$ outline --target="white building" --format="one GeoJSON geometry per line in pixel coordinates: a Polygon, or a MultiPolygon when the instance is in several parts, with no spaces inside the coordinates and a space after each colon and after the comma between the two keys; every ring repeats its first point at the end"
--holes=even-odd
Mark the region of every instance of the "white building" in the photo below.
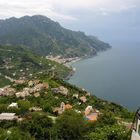
{"type": "Polygon", "coordinates": [[[15,114],[16,113],[1,113],[0,116],[0,120],[14,120],[18,118],[15,114]]]}
{"type": "Polygon", "coordinates": [[[18,108],[18,104],[16,103],[12,103],[7,107],[10,108],[18,108]]]}

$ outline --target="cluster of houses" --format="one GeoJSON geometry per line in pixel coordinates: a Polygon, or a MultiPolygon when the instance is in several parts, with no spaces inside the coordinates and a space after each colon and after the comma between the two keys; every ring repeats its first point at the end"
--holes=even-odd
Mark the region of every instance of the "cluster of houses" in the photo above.
{"type": "MultiPolygon", "coordinates": [[[[15,114],[17,113],[1,113],[0,116],[0,121],[5,120],[22,120],[22,118],[20,118],[15,114]]],[[[42,108],[38,107],[32,107],[28,109],[32,112],[35,111],[42,111],[42,108]]],[[[18,108],[18,104],[13,102],[14,103],[12,103],[9,105],[8,105],[7,109],[14,108],[18,108]]]]}
{"type": "Polygon", "coordinates": [[[92,106],[87,106],[84,112],[84,113],[86,120],[88,120],[92,122],[95,121],[97,121],[98,115],[100,115],[100,114],[99,110],[93,109],[92,106]]]}
{"type": "MultiPolygon", "coordinates": [[[[97,110],[92,108],[92,106],[87,106],[84,112],[83,111],[85,119],[91,122],[97,121],[98,117],[100,114],[101,113],[97,110]]],[[[61,102],[60,107],[57,107],[53,109],[53,113],[58,114],[56,115],[60,115],[66,110],[68,110],[73,108],[73,106],[69,104],[65,104],[64,102],[61,102]]],[[[1,113],[0,116],[0,120],[15,120],[19,119],[18,116],[17,117],[15,113],[1,113]]],[[[33,111],[38,111],[36,112],[41,111],[42,111],[42,108],[36,107],[32,107],[28,110],[33,111]]],[[[18,104],[16,103],[12,103],[7,107],[10,108],[18,108],[18,104]]],[[[77,111],[75,112],[82,113],[81,111],[74,110],[77,111]]]]}
{"type": "Polygon", "coordinates": [[[68,89],[63,86],[61,86],[57,88],[52,88],[52,92],[64,95],[65,96],[69,95],[68,94],[68,89]]]}
{"type": "MultiPolygon", "coordinates": [[[[92,106],[87,106],[84,112],[83,112],[85,119],[91,122],[97,121],[98,117],[100,114],[101,113],[97,110],[92,108],[92,106]]],[[[65,110],[68,110],[73,108],[73,106],[69,104],[65,104],[64,102],[61,102],[60,107],[56,107],[53,109],[53,113],[57,115],[61,115],[65,110]]],[[[17,117],[15,113],[1,113],[0,116],[0,120],[14,120],[19,119],[18,116],[17,117]]],[[[38,111],[36,112],[41,111],[42,111],[42,108],[38,107],[31,107],[29,110],[33,112],[34,111],[38,111]]],[[[10,109],[8,108],[18,108],[18,104],[16,103],[12,103],[6,108],[10,109]]],[[[81,111],[74,110],[77,111],[75,112],[82,113],[81,111]]]]}
{"type": "MultiPolygon", "coordinates": [[[[49,88],[49,84],[47,83],[42,83],[42,82],[38,80],[33,80],[35,81],[30,81],[28,82],[28,86],[24,88],[23,89],[22,91],[18,92],[16,92],[16,90],[10,86],[7,86],[3,88],[0,88],[0,96],[9,96],[16,95],[17,98],[22,97],[20,98],[25,98],[26,96],[30,96],[32,95],[36,97],[40,96],[40,91],[44,89],[48,89],[49,88]]],[[[68,96],[68,90],[67,88],[63,86],[58,86],[60,87],[54,88],[51,89],[53,93],[58,94],[60,94],[64,96],[68,96]]],[[[85,103],[87,100],[87,96],[90,96],[90,93],[87,93],[84,97],[84,95],[80,97],[79,98],[79,94],[73,94],[73,98],[80,99],[78,100],[82,103],[85,103]]],[[[14,83],[16,84],[20,84],[18,85],[23,84],[27,82],[24,80],[15,80],[14,83]]]]}
{"type": "MultiPolygon", "coordinates": [[[[16,90],[10,86],[7,86],[3,88],[0,88],[0,96],[9,96],[16,95],[17,98],[21,97],[24,98],[27,96],[34,95],[36,97],[40,96],[40,93],[39,92],[43,89],[48,89],[49,87],[48,83],[42,83],[38,80],[34,80],[36,81],[29,81],[28,83],[28,87],[23,88],[23,90],[19,92],[16,92],[16,90]]],[[[26,82],[23,80],[17,80],[16,79],[15,84],[22,84],[26,82]]]]}
{"type": "Polygon", "coordinates": [[[18,85],[26,83],[26,80],[20,79],[18,80],[14,80],[15,85],[16,84],[20,84],[18,85]]]}
{"type": "Polygon", "coordinates": [[[57,107],[53,109],[53,113],[58,114],[58,115],[62,114],[65,110],[72,109],[73,106],[69,104],[65,104],[64,102],[61,102],[60,107],[57,107]]]}
{"type": "MultiPolygon", "coordinates": [[[[26,96],[32,96],[36,97],[40,96],[40,91],[42,91],[44,89],[48,89],[49,87],[48,83],[42,83],[41,81],[37,80],[33,80],[26,82],[28,81],[22,80],[15,80],[14,83],[18,85],[26,83],[27,85],[27,87],[23,88],[23,90],[19,92],[16,92],[16,90],[10,86],[7,86],[3,88],[0,88],[0,96],[9,96],[14,95],[18,98],[20,97],[24,99],[25,99],[26,96]]],[[[74,110],[79,113],[83,113],[86,120],[92,121],[96,121],[100,112],[97,110],[92,108],[92,106],[87,106],[84,112],[78,111],[80,110],[74,110]]],[[[53,113],[59,115],[60,115],[66,110],[68,110],[74,108],[72,105],[67,103],[61,102],[60,106],[53,109],[53,113]]],[[[69,94],[69,92],[67,88],[63,86],[59,86],[59,87],[51,89],[53,93],[57,95],[58,94],[65,96],[68,96],[69,94]]],[[[78,100],[79,105],[87,102],[87,97],[92,95],[89,94],[91,93],[86,93],[86,94],[81,96],[78,94],[73,94],[72,97],[78,100]]],[[[14,114],[16,113],[1,113],[0,116],[0,120],[13,120],[18,118],[19,117],[14,114]]],[[[18,104],[16,103],[11,103],[7,108],[7,109],[12,108],[18,108],[18,104]]],[[[42,111],[42,108],[38,107],[32,107],[28,110],[33,111],[42,111]]]]}
{"type": "Polygon", "coordinates": [[[13,88],[10,87],[12,86],[5,86],[4,88],[0,88],[0,96],[10,96],[15,94],[16,90],[13,88]]]}
{"type": "Polygon", "coordinates": [[[45,57],[47,58],[45,59],[48,59],[52,61],[54,61],[61,64],[67,64],[65,63],[75,62],[81,59],[82,58],[76,57],[65,58],[60,55],[55,56],[51,55],[49,55],[45,57]]]}
{"type": "MultiPolygon", "coordinates": [[[[98,117],[100,113],[98,110],[92,108],[92,106],[87,106],[84,112],[83,112],[85,119],[92,122],[97,120],[98,117]]],[[[68,110],[73,108],[73,106],[69,104],[65,104],[63,101],[60,105],[60,107],[55,107],[53,110],[54,113],[58,115],[62,114],[65,110],[68,110]]],[[[87,97],[91,96],[91,95],[89,92],[84,95],[86,96],[82,95],[84,96],[79,96],[79,94],[73,94],[73,98],[78,99],[79,101],[79,105],[83,104],[81,103],[86,103],[87,101],[87,97]]],[[[51,90],[55,93],[61,93],[59,94],[63,95],[67,96],[68,94],[68,89],[62,86],[61,86],[57,88],[54,88],[51,90]]],[[[78,113],[82,113],[82,112],[78,110],[74,110],[78,113]]]]}
{"type": "Polygon", "coordinates": [[[34,95],[36,97],[40,96],[40,91],[44,89],[48,89],[49,87],[50,86],[46,83],[39,83],[35,84],[33,81],[29,81],[28,83],[28,87],[24,88],[23,91],[15,93],[16,97],[19,98],[20,97],[25,98],[27,96],[34,95]]]}
{"type": "MultiPolygon", "coordinates": [[[[93,109],[92,106],[88,106],[85,108],[85,112],[84,110],[83,114],[86,120],[90,121],[91,122],[97,121],[98,117],[100,114],[99,110],[93,109]]],[[[66,110],[72,109],[73,107],[73,106],[69,104],[65,104],[64,102],[61,102],[60,107],[56,107],[53,109],[53,113],[57,114],[55,115],[60,115],[66,110]]],[[[74,110],[78,113],[82,113],[82,112],[78,110],[74,110]]]]}

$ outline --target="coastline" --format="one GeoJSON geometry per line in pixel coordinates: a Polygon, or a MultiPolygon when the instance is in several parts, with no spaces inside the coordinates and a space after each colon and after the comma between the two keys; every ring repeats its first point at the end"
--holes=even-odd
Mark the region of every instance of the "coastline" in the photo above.
{"type": "Polygon", "coordinates": [[[125,47],[122,48],[123,44],[121,44],[117,46],[114,45],[113,49],[110,49],[106,52],[98,52],[97,57],[82,61],[75,64],[72,64],[73,67],[76,67],[76,75],[74,72],[74,76],[70,77],[71,78],[67,81],[70,82],[70,83],[80,87],[83,87],[96,95],[100,98],[117,103],[131,111],[132,111],[136,110],[139,106],[139,102],[137,98],[137,91],[139,91],[139,87],[137,84],[140,77],[138,74],[137,74],[140,67],[136,65],[139,63],[130,64],[127,62],[137,62],[136,58],[139,58],[139,53],[140,49],[138,48],[134,48],[134,49],[130,46],[127,51],[125,47]],[[127,52],[128,56],[132,56],[130,58],[126,58],[122,60],[124,56],[123,54],[127,52]],[[133,70],[137,73],[129,73],[131,72],[132,65],[135,70],[133,70]],[[127,68],[130,68],[127,74],[126,72],[127,68]],[[130,104],[133,100],[135,104],[130,104]],[[132,54],[132,51],[137,52],[134,54],[132,54]],[[127,94],[129,96],[126,98],[127,94]],[[131,58],[133,57],[134,59],[131,58]],[[138,68],[137,70],[135,69],[138,68]],[[131,80],[132,77],[132,82],[131,80]],[[137,82],[136,84],[134,83],[137,82]],[[132,96],[134,95],[135,97],[132,96]]]}
{"type": "Polygon", "coordinates": [[[83,60],[92,58],[98,56],[98,53],[102,53],[102,52],[110,50],[112,47],[111,47],[105,50],[100,51],[93,55],[90,55],[76,58],[76,59],[69,61],[71,62],[67,62],[64,64],[62,64],[69,68],[73,70],[70,72],[70,73],[64,80],[68,81],[68,79],[69,81],[71,77],[75,74],[76,70],[76,68],[71,65],[80,61],[84,61],[83,60]]]}
{"type": "Polygon", "coordinates": [[[66,78],[63,79],[67,81],[70,80],[71,77],[75,74],[76,70],[76,68],[71,65],[74,64],[80,61],[82,61],[86,59],[92,58],[97,56],[99,54],[95,54],[91,56],[87,56],[81,57],[70,62],[64,64],[65,66],[71,69],[72,69],[72,70],[66,78]]]}
{"type": "Polygon", "coordinates": [[[70,80],[71,77],[75,74],[76,70],[76,68],[71,65],[73,64],[82,60],[83,60],[83,58],[79,58],[79,59],[71,61],[71,62],[64,64],[65,66],[71,69],[71,71],[66,78],[63,79],[67,81],[70,80]]]}
{"type": "Polygon", "coordinates": [[[102,52],[110,50],[112,47],[111,47],[109,48],[108,48],[104,50],[99,51],[95,54],[91,55],[87,55],[82,57],[78,57],[75,59],[69,62],[67,62],[63,65],[68,66],[72,66],[70,65],[80,61],[91,58],[98,56],[98,53],[102,53],[102,52]]]}

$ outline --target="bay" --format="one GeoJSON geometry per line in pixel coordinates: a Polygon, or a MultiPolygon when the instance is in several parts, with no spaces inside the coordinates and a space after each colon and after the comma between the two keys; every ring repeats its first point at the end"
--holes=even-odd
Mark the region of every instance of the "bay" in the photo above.
{"type": "Polygon", "coordinates": [[[112,43],[112,49],[108,50],[107,51],[98,53],[98,55],[92,58],[81,60],[71,65],[76,68],[76,72],[71,78],[69,81],[70,83],[78,86],[79,87],[84,88],[93,94],[100,98],[117,103],[122,105],[130,110],[135,110],[140,107],[140,43],[138,42],[121,42],[117,43],[112,43]]]}

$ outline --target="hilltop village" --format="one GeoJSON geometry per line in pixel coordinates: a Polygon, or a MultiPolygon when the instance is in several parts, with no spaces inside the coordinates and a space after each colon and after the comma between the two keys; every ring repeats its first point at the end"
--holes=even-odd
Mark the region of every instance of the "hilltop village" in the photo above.
{"type": "Polygon", "coordinates": [[[23,132],[29,135],[28,139],[45,139],[50,137],[54,140],[56,136],[61,140],[60,136],[66,135],[63,133],[64,129],[67,133],[72,131],[75,136],[73,134],[69,134],[71,140],[74,136],[74,140],[79,139],[79,134],[81,139],[86,140],[90,140],[90,138],[94,136],[91,135],[98,135],[102,129],[103,125],[108,125],[103,128],[108,130],[103,132],[103,136],[96,136],[97,138],[112,135],[112,131],[114,131],[114,135],[118,135],[115,137],[126,137],[126,133],[129,127],[124,125],[124,121],[128,123],[132,115],[127,110],[120,106],[116,104],[99,99],[95,96],[83,89],[78,88],[69,84],[64,81],[57,78],[48,78],[44,76],[42,79],[22,80],[13,80],[11,84],[0,88],[0,127],[1,137],[7,136],[9,137],[13,137],[12,133],[16,133],[16,135],[20,135],[17,137],[23,137],[22,131],[24,126],[25,132],[23,132]],[[74,132],[79,129],[78,135],[74,132]],[[80,134],[83,130],[87,133],[80,134]],[[62,133],[58,131],[62,128],[62,133]],[[88,138],[84,139],[87,134],[88,138]],[[76,129],[72,130],[73,126],[76,129]],[[84,130],[89,129],[88,132],[84,130]],[[52,131],[51,129],[57,129],[52,131]],[[105,127],[109,127],[108,129],[105,127]]]}
{"type": "MultiPolygon", "coordinates": [[[[52,61],[54,61],[58,63],[63,64],[67,66],[69,66],[67,64],[81,60],[81,58],[79,57],[64,57],[60,55],[55,56],[51,55],[46,56],[46,59],[48,59],[52,61]]],[[[85,55],[85,57],[86,57],[86,56],[85,55]]]]}
{"type": "MultiPolygon", "coordinates": [[[[0,96],[3,97],[14,97],[14,100],[17,100],[17,102],[13,102],[11,99],[11,103],[7,104],[5,104],[5,109],[3,109],[8,111],[6,112],[1,112],[0,116],[0,120],[12,120],[17,119],[22,120],[26,118],[20,116],[15,116],[16,113],[21,109],[20,107],[19,100],[25,102],[23,101],[27,102],[28,98],[39,98],[43,96],[46,98],[50,96],[52,96],[48,94],[52,94],[52,95],[56,101],[60,99],[61,97],[65,98],[65,100],[59,104],[55,106],[50,106],[50,107],[52,110],[52,117],[55,116],[60,115],[66,110],[72,109],[72,108],[78,113],[82,113],[87,120],[92,121],[96,121],[98,116],[100,113],[100,111],[95,108],[94,108],[89,104],[84,110],[80,110],[75,106],[81,106],[85,103],[88,102],[88,98],[92,95],[89,93],[85,93],[85,95],[75,94],[72,95],[66,87],[62,86],[60,86],[53,88],[46,82],[43,82],[39,80],[28,81],[24,80],[15,80],[12,85],[6,86],[2,88],[0,88],[0,96]],[[75,100],[75,104],[70,104],[72,103],[67,100],[69,100],[71,99],[75,100]],[[13,108],[15,111],[10,112],[13,108]],[[18,87],[22,87],[19,91],[18,87]]],[[[28,111],[42,112],[44,108],[40,105],[35,105],[32,101],[32,105],[29,106],[28,111]]]]}

